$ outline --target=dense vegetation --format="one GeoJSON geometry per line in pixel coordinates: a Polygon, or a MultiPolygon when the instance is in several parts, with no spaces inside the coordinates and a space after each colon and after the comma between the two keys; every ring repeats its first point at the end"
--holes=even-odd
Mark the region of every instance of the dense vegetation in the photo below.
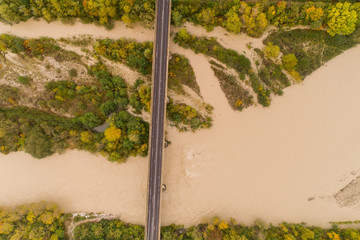
{"type": "MultiPolygon", "coordinates": [[[[248,226],[238,224],[232,219],[228,222],[215,217],[207,223],[201,224],[187,228],[180,225],[174,225],[166,226],[161,228],[161,240],[168,240],[254,240],[263,239],[270,240],[274,239],[285,240],[338,240],[342,239],[351,240],[358,240],[360,237],[360,229],[356,228],[340,228],[339,225],[352,222],[333,224],[331,228],[323,228],[301,224],[292,224],[284,222],[278,225],[267,224],[260,220],[256,220],[254,225],[248,226]]],[[[0,207],[0,239],[24,239],[35,240],[39,239],[46,240],[63,240],[67,239],[65,235],[65,221],[77,221],[86,220],[86,218],[71,217],[73,214],[64,214],[55,204],[42,202],[18,206],[12,209],[8,208],[0,207]]],[[[118,219],[109,220],[105,219],[98,220],[91,213],[89,216],[94,219],[89,222],[81,223],[75,227],[73,234],[76,240],[95,240],[100,239],[105,240],[144,239],[144,227],[142,226],[125,223],[118,219]]]]}
{"type": "MultiPolygon", "coordinates": [[[[120,39],[115,41],[110,39],[105,39],[103,40],[99,40],[95,42],[94,47],[96,53],[109,59],[114,61],[123,63],[136,70],[144,75],[149,75],[152,69],[153,47],[153,42],[144,42],[140,43],[129,39],[120,39]]],[[[179,54],[171,54],[169,64],[169,77],[168,81],[169,88],[179,94],[185,94],[184,85],[190,88],[199,94],[200,90],[196,80],[194,72],[187,58],[179,54]]]]}
{"type": "MultiPolygon", "coordinates": [[[[269,24],[277,26],[288,26],[305,25],[316,28],[325,28],[331,36],[336,34],[345,35],[351,34],[360,24],[360,4],[357,0],[339,1],[316,1],[312,2],[302,1],[256,1],[247,3],[238,1],[189,1],[181,0],[172,2],[172,23],[177,26],[187,21],[204,26],[207,30],[211,30],[216,26],[221,26],[234,33],[245,32],[251,36],[257,37],[261,35],[269,24]]],[[[47,21],[60,20],[68,22],[78,18],[85,22],[96,22],[111,28],[115,19],[129,24],[136,22],[140,22],[149,27],[153,23],[155,12],[155,0],[112,1],[92,0],[69,0],[65,1],[55,0],[31,1],[22,1],[2,0],[0,4],[0,20],[7,23],[15,23],[33,18],[42,18],[47,21]]]]}
{"type": "Polygon", "coordinates": [[[295,70],[299,72],[301,76],[305,77],[323,64],[344,51],[354,46],[360,42],[360,29],[348,36],[342,36],[338,35],[334,37],[330,36],[324,31],[297,29],[296,30],[276,32],[272,33],[265,39],[264,43],[272,43],[280,47],[281,52],[285,55],[290,54],[294,54],[297,60],[297,64],[294,66],[295,70]]]}
{"type": "Polygon", "coordinates": [[[140,240],[144,239],[144,227],[137,225],[127,224],[119,220],[110,220],[102,219],[101,221],[82,224],[78,226],[74,229],[74,235],[76,240],[114,239],[129,239],[140,240]]]}
{"type": "MultiPolygon", "coordinates": [[[[53,67],[43,63],[50,58],[61,64],[74,64],[82,69],[80,74],[73,66],[63,72],[66,80],[40,81],[43,86],[39,88],[39,79],[35,82],[27,76],[16,75],[15,81],[20,84],[18,88],[0,84],[0,152],[5,154],[15,151],[23,150],[37,158],[43,158],[56,153],[61,153],[67,149],[81,149],[93,152],[99,152],[106,156],[112,161],[123,161],[130,156],[146,156],[148,149],[149,124],[142,119],[142,111],[150,112],[151,89],[149,84],[139,79],[133,86],[129,86],[127,82],[122,77],[111,74],[99,55],[94,55],[98,62],[94,65],[90,66],[83,62],[83,58],[79,55],[61,48],[55,40],[47,38],[33,39],[25,39],[10,35],[2,34],[0,38],[0,43],[4,56],[9,52],[15,53],[21,58],[28,58],[31,62],[35,57],[47,70],[53,67]]],[[[107,39],[96,41],[85,41],[81,44],[93,46],[95,53],[102,55],[113,61],[124,63],[148,77],[151,72],[152,42],[139,43],[125,39],[113,40],[107,39]]],[[[200,113],[196,108],[177,102],[168,106],[172,124],[182,130],[187,130],[187,125],[192,130],[211,126],[211,118],[200,113]]],[[[189,62],[184,56],[174,55],[175,62],[171,65],[180,64],[188,74],[186,77],[173,74],[170,81],[174,87],[175,92],[179,93],[184,89],[182,85],[198,89],[194,73],[189,62]]],[[[11,61],[5,58],[0,74],[13,71],[11,61]]],[[[174,73],[180,72],[177,66],[173,66],[174,73]]]]}
{"type": "MultiPolygon", "coordinates": [[[[303,224],[295,224],[283,223],[277,226],[264,224],[262,221],[256,221],[254,226],[237,225],[233,219],[230,223],[214,218],[211,223],[205,224],[200,224],[196,226],[185,228],[181,226],[172,225],[161,228],[161,240],[177,240],[181,239],[186,240],[255,240],[262,239],[271,240],[275,239],[284,240],[341,240],[339,239],[356,240],[360,238],[360,230],[351,228],[346,229],[342,229],[334,225],[331,229],[326,229],[318,227],[310,227],[303,224]]],[[[144,235],[144,228],[139,226],[126,224],[118,220],[102,220],[99,222],[86,223],[80,225],[75,228],[75,240],[82,240],[111,239],[117,240],[128,239],[143,239],[144,235]]]]}
{"type": "Polygon", "coordinates": [[[44,240],[66,240],[65,236],[64,215],[55,204],[42,202],[19,206],[13,209],[0,207],[0,239],[7,240],[5,239],[16,240],[24,239],[35,240],[41,239],[44,240]]]}

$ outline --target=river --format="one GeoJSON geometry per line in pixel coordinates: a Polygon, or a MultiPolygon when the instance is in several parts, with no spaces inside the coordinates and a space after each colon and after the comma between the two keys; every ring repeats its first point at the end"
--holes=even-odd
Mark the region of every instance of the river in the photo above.
{"type": "MultiPolygon", "coordinates": [[[[174,223],[192,225],[216,215],[226,219],[233,217],[240,223],[251,224],[257,217],[276,224],[280,221],[303,222],[324,226],[330,221],[358,220],[360,209],[358,205],[341,207],[332,196],[358,176],[360,168],[360,95],[358,91],[360,87],[360,47],[354,48],[337,57],[305,79],[302,84],[287,88],[283,97],[274,97],[270,108],[253,107],[241,112],[231,110],[205,57],[183,49],[171,43],[170,50],[187,56],[193,66],[204,100],[215,107],[213,128],[195,133],[178,133],[175,129],[167,128],[172,144],[165,150],[164,179],[167,189],[163,194],[162,225],[174,223]]],[[[0,181],[0,205],[10,206],[40,200],[56,201],[66,211],[106,212],[120,214],[123,220],[134,223],[145,224],[147,169],[147,158],[131,158],[124,164],[111,163],[102,157],[79,151],[68,151],[62,155],[55,155],[39,161],[22,152],[0,155],[1,176],[0,181]]],[[[56,22],[49,24],[42,21],[29,21],[11,27],[0,24],[0,32],[7,32],[26,37],[48,36],[57,38],[80,34],[90,34],[103,37],[128,37],[143,41],[153,39],[153,31],[137,26],[131,29],[117,22],[114,30],[107,31],[101,27],[76,23],[73,27],[56,22]]],[[[222,43],[239,51],[246,49],[245,44],[253,40],[255,45],[262,44],[244,35],[226,36],[223,30],[216,28],[214,32],[206,33],[201,28],[188,25],[190,31],[222,38],[222,43]]]]}

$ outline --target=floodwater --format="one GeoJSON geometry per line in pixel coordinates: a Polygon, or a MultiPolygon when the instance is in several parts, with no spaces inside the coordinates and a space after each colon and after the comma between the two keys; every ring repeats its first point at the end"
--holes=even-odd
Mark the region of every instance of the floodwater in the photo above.
{"type": "MultiPolygon", "coordinates": [[[[305,79],[303,83],[286,89],[283,97],[274,97],[270,108],[253,107],[241,112],[232,112],[205,57],[171,44],[170,51],[178,52],[187,56],[193,66],[204,100],[215,107],[213,128],[193,133],[179,133],[174,129],[168,129],[171,145],[165,150],[164,179],[167,189],[163,194],[162,225],[174,223],[192,225],[215,215],[227,219],[233,216],[239,223],[251,224],[257,217],[275,223],[280,221],[303,222],[324,226],[328,221],[358,220],[360,209],[353,207],[341,207],[332,196],[358,176],[360,166],[360,95],[358,91],[360,87],[360,47],[354,48],[337,57],[305,79]]],[[[109,163],[102,157],[79,151],[69,151],[64,154],[37,160],[22,152],[0,156],[0,205],[10,206],[40,200],[56,201],[66,211],[106,212],[120,214],[124,221],[145,224],[147,169],[147,158],[131,158],[124,164],[109,163]]],[[[0,25],[0,30],[24,36],[37,36],[64,37],[74,34],[93,34],[99,36],[119,37],[124,36],[141,40],[152,40],[153,32],[139,26],[129,30],[119,23],[111,32],[89,25],[77,24],[73,26],[31,21],[11,27],[0,25]]],[[[239,51],[252,39],[244,36],[225,36],[220,28],[206,35],[222,37],[223,44],[239,51]]],[[[190,30],[200,35],[202,29],[188,25],[190,30]]],[[[254,45],[260,44],[255,40],[254,45]]]]}

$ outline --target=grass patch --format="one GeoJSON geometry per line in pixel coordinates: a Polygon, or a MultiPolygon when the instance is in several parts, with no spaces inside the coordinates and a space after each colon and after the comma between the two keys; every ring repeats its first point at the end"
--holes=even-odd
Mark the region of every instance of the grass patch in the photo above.
{"type": "Polygon", "coordinates": [[[225,95],[231,107],[235,110],[241,110],[248,107],[253,104],[253,96],[237,82],[237,80],[236,76],[228,74],[224,71],[215,67],[212,66],[212,70],[213,70],[215,75],[218,79],[220,83],[221,88],[225,95]]]}
{"type": "Polygon", "coordinates": [[[18,82],[24,85],[26,85],[30,82],[30,78],[26,76],[18,76],[17,81],[18,79],[18,82]]]}

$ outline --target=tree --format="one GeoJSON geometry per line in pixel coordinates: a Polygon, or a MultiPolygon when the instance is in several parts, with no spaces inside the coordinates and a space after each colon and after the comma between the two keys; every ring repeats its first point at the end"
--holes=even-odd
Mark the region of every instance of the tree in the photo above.
{"type": "Polygon", "coordinates": [[[179,42],[184,41],[184,42],[188,42],[191,38],[191,36],[187,31],[185,28],[183,28],[176,34],[176,38],[180,39],[179,40],[179,42]]]}
{"type": "Polygon", "coordinates": [[[215,10],[210,8],[205,8],[207,9],[203,9],[197,16],[198,19],[206,29],[207,31],[211,31],[214,27],[213,25],[215,21],[215,15],[216,17],[215,10]]]}
{"type": "Polygon", "coordinates": [[[268,25],[268,21],[265,13],[260,13],[258,4],[251,8],[251,7],[246,4],[243,4],[242,8],[244,12],[243,18],[245,23],[247,33],[249,36],[258,37],[262,35],[268,25]]]}
{"type": "Polygon", "coordinates": [[[100,108],[101,113],[105,116],[107,116],[112,113],[116,110],[116,104],[114,103],[115,102],[110,100],[106,102],[101,105],[100,108]]]}
{"type": "Polygon", "coordinates": [[[318,20],[322,17],[324,12],[323,12],[322,8],[317,8],[314,6],[310,6],[312,7],[309,7],[305,10],[306,14],[306,20],[311,20],[313,22],[318,20]]]}
{"type": "Polygon", "coordinates": [[[121,130],[115,127],[115,126],[111,126],[106,129],[104,134],[107,141],[111,142],[115,142],[120,139],[121,135],[121,130]]]}
{"type": "Polygon", "coordinates": [[[91,132],[87,131],[84,131],[80,133],[80,138],[82,142],[87,143],[91,143],[91,141],[93,138],[93,134],[91,132]]]}
{"type": "Polygon", "coordinates": [[[329,8],[328,12],[327,23],[328,27],[327,31],[331,36],[340,35],[349,35],[353,32],[355,31],[358,18],[357,20],[358,15],[357,15],[356,11],[351,9],[351,3],[346,2],[344,3],[340,3],[340,2],[335,5],[333,5],[329,8]]]}
{"type": "Polygon", "coordinates": [[[235,34],[240,33],[242,25],[240,18],[238,14],[235,9],[230,9],[229,12],[228,12],[225,14],[226,20],[224,24],[226,29],[230,32],[237,33],[235,34]]]}
{"type": "Polygon", "coordinates": [[[21,21],[25,21],[31,17],[29,1],[27,0],[15,0],[17,1],[11,0],[4,0],[0,1],[0,18],[4,20],[9,23],[17,23],[21,21]]]}
{"type": "Polygon", "coordinates": [[[52,148],[52,144],[50,139],[43,131],[40,127],[35,127],[30,130],[31,131],[27,134],[28,136],[25,140],[25,152],[29,153],[31,155],[36,158],[43,158],[49,156],[53,154],[52,148]]]}
{"type": "Polygon", "coordinates": [[[84,10],[88,13],[90,17],[97,18],[99,19],[100,24],[108,24],[110,20],[110,18],[116,18],[118,17],[117,12],[117,5],[118,1],[116,0],[84,0],[83,2],[84,10]]]}
{"type": "Polygon", "coordinates": [[[282,57],[282,62],[285,69],[289,71],[293,70],[297,64],[298,61],[295,55],[293,54],[287,54],[282,57]]]}
{"type": "Polygon", "coordinates": [[[177,11],[172,11],[171,17],[172,23],[173,24],[177,27],[180,27],[183,22],[182,18],[183,18],[182,14],[177,11]]]}
{"type": "Polygon", "coordinates": [[[264,49],[265,55],[271,58],[277,58],[279,54],[280,50],[279,46],[275,45],[274,46],[272,42],[268,42],[270,43],[267,43],[264,49]]]}
{"type": "Polygon", "coordinates": [[[87,113],[86,112],[83,116],[79,117],[80,122],[86,127],[90,129],[92,129],[100,125],[102,122],[100,118],[98,116],[91,112],[87,113]]]}

